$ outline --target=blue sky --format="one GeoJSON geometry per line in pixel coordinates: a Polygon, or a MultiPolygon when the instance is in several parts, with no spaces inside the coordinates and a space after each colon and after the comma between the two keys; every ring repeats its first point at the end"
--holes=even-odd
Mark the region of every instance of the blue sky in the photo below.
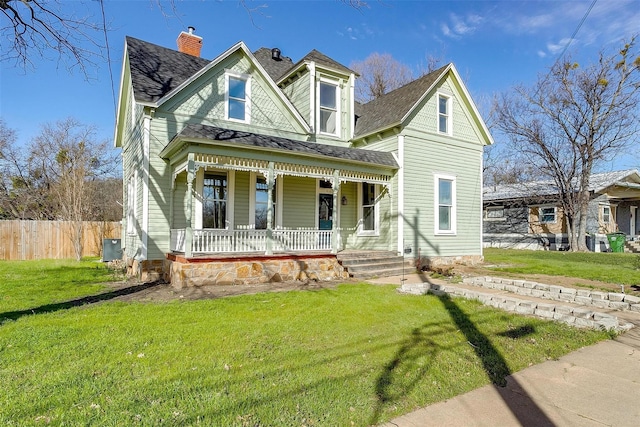
{"type": "MultiPolygon", "coordinates": [[[[599,51],[619,46],[633,34],[640,33],[640,1],[597,0],[573,40],[573,35],[594,1],[370,1],[367,8],[356,10],[339,1],[245,1],[246,7],[256,9],[251,14],[237,1],[177,1],[177,16],[165,16],[154,0],[105,0],[105,12],[110,30],[108,37],[112,62],[111,67],[116,95],[119,85],[125,35],[129,35],[173,49],[179,32],[192,25],[203,39],[202,57],[213,58],[238,41],[243,40],[252,51],[262,47],[277,47],[295,62],[315,48],[347,66],[353,61],[362,60],[373,52],[386,53],[415,69],[426,67],[428,55],[441,58],[443,63],[454,62],[481,111],[486,110],[493,94],[507,91],[516,84],[532,85],[538,74],[546,72],[571,41],[568,51],[582,64],[595,60],[599,51]]],[[[39,131],[39,125],[72,116],[87,124],[97,125],[100,138],[113,139],[115,104],[109,68],[105,62],[87,82],[78,71],[70,74],[63,65],[51,60],[37,60],[34,70],[23,71],[6,62],[1,65],[0,84],[0,115],[10,127],[17,130],[21,142],[25,143],[39,131]]],[[[63,1],[63,5],[84,14],[90,12],[99,17],[98,2],[63,1]]],[[[640,168],[640,159],[637,153],[630,153],[609,168],[640,168]]]]}

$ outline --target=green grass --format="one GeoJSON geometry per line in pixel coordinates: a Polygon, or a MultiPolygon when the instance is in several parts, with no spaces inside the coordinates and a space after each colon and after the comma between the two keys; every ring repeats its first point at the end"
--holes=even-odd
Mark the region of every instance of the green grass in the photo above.
{"type": "Polygon", "coordinates": [[[0,261],[0,315],[7,312],[39,308],[41,306],[95,294],[107,288],[102,283],[115,279],[114,274],[101,263],[93,259],[87,259],[80,262],[72,260],[4,261],[0,261]]]}
{"type": "Polygon", "coordinates": [[[504,272],[526,274],[540,274],[580,278],[614,284],[623,284],[627,285],[640,284],[640,271],[637,267],[639,255],[624,253],[578,253],[550,251],[513,250],[490,248],[484,250],[485,263],[499,265],[490,269],[504,272]]]}
{"type": "Polygon", "coordinates": [[[307,425],[311,426],[370,425],[493,382],[500,385],[508,374],[609,337],[605,332],[578,330],[561,324],[509,314],[467,300],[397,294],[394,286],[342,285],[334,289],[250,295],[213,300],[142,303],[107,302],[35,315],[26,315],[0,325],[0,425],[12,426],[40,424],[64,425],[187,425],[254,426],[307,425]]]}

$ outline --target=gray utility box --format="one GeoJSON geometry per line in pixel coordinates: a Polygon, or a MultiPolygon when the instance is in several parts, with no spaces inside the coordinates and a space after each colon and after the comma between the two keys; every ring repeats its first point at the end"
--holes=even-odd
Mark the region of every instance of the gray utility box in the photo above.
{"type": "Polygon", "coordinates": [[[122,259],[121,239],[103,239],[103,256],[102,258],[103,262],[110,262],[110,261],[122,259]]]}

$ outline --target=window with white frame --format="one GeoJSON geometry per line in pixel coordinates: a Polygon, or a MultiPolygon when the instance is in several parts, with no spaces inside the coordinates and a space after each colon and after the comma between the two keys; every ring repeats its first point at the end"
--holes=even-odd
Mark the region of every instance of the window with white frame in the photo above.
{"type": "Polygon", "coordinates": [[[487,207],[485,210],[485,219],[488,220],[498,221],[504,219],[504,207],[502,206],[494,206],[492,207],[487,207]]]}
{"type": "Polygon", "coordinates": [[[218,174],[206,173],[204,176],[202,198],[202,228],[227,229],[227,178],[226,174],[218,174]]]}
{"type": "Polygon", "coordinates": [[[451,97],[443,94],[438,94],[438,132],[450,135],[452,134],[451,115],[451,97]]]}
{"type": "Polygon", "coordinates": [[[127,234],[135,234],[136,209],[137,201],[137,170],[135,173],[129,177],[127,187],[127,234]]]}
{"type": "Polygon", "coordinates": [[[453,176],[435,174],[434,178],[435,194],[435,211],[434,215],[435,219],[435,234],[456,234],[456,178],[453,176]]]}
{"type": "Polygon", "coordinates": [[[371,183],[363,182],[361,185],[361,197],[360,201],[361,211],[361,223],[360,232],[363,234],[374,234],[378,232],[377,196],[377,185],[371,183]]]}
{"type": "Polygon", "coordinates": [[[557,220],[557,212],[556,207],[540,207],[539,210],[539,222],[542,223],[555,223],[557,220]]]}
{"type": "Polygon", "coordinates": [[[319,90],[319,126],[318,126],[320,133],[339,136],[340,124],[340,119],[339,102],[340,98],[339,91],[339,87],[337,83],[333,83],[326,81],[320,81],[318,86],[319,90]]]}
{"type": "Polygon", "coordinates": [[[611,222],[611,206],[609,205],[603,205],[602,208],[602,219],[603,223],[607,224],[611,222]]]}
{"type": "Polygon", "coordinates": [[[225,75],[225,115],[228,120],[246,122],[250,122],[250,80],[248,75],[238,74],[227,72],[225,75]]]}

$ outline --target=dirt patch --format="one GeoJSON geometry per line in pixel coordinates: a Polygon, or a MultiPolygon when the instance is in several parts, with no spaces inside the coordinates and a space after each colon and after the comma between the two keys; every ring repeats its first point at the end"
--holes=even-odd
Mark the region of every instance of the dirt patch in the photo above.
{"type": "Polygon", "coordinates": [[[335,288],[338,284],[351,282],[355,283],[358,281],[348,280],[317,282],[312,281],[308,282],[295,281],[250,285],[214,285],[177,289],[166,283],[155,283],[140,289],[135,287],[141,285],[137,283],[121,282],[107,284],[114,291],[122,291],[123,289],[134,288],[134,291],[117,296],[111,299],[119,301],[160,302],[167,302],[175,300],[190,300],[213,299],[239,295],[269,292],[310,291],[335,288]]]}

